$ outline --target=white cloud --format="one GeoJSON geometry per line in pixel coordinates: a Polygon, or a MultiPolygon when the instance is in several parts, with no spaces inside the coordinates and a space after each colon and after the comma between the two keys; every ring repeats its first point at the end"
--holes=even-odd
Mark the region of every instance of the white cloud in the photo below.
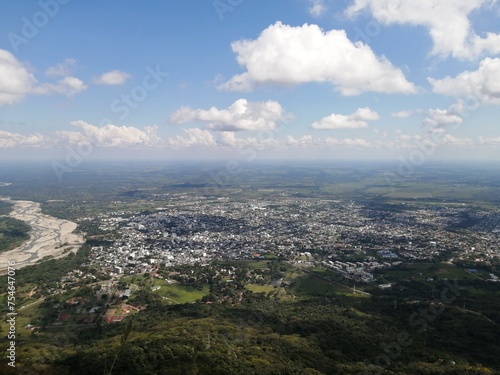
{"type": "Polygon", "coordinates": [[[443,58],[450,55],[460,59],[472,59],[484,53],[500,54],[500,35],[489,32],[483,37],[478,36],[472,28],[469,18],[471,12],[476,11],[482,7],[495,2],[495,0],[430,0],[419,1],[409,0],[356,0],[346,11],[347,15],[354,16],[364,9],[368,9],[376,20],[383,24],[389,25],[394,24],[408,24],[427,28],[433,43],[432,54],[443,58]]]}
{"type": "Polygon", "coordinates": [[[62,140],[68,143],[88,143],[98,147],[119,147],[117,148],[151,147],[161,145],[161,141],[156,134],[157,126],[147,127],[143,130],[129,126],[118,126],[110,124],[103,127],[99,127],[82,121],[74,121],[70,124],[79,129],[79,132],[63,131],[57,133],[62,140]]]}
{"type": "Polygon", "coordinates": [[[463,109],[460,104],[456,104],[451,106],[447,109],[429,109],[427,112],[427,116],[424,120],[423,124],[435,130],[441,129],[444,127],[463,123],[463,119],[460,115],[463,109]]]}
{"type": "Polygon", "coordinates": [[[370,147],[372,146],[370,142],[368,140],[359,138],[346,138],[342,139],[327,137],[324,141],[325,145],[330,146],[337,146],[356,147],[360,147],[365,148],[370,147]]]}
{"type": "Polygon", "coordinates": [[[80,145],[91,144],[92,142],[91,141],[84,133],[80,132],[68,131],[63,130],[59,131],[56,131],[56,133],[58,140],[59,145],[66,145],[68,144],[73,146],[76,145],[80,145]]]}
{"type": "Polygon", "coordinates": [[[237,149],[241,149],[243,148],[247,149],[259,150],[270,149],[278,147],[282,145],[282,143],[274,137],[272,133],[265,136],[253,137],[237,138],[235,132],[226,131],[222,132],[218,132],[217,144],[220,146],[225,146],[237,149]]]}
{"type": "Polygon", "coordinates": [[[500,104],[500,58],[486,58],[480,62],[478,70],[474,71],[465,71],[453,78],[448,76],[442,79],[436,79],[430,78],[428,79],[432,86],[435,93],[450,95],[477,100],[479,102],[490,104],[500,104]]]}
{"type": "Polygon", "coordinates": [[[310,5],[308,9],[309,14],[314,17],[319,17],[325,14],[327,10],[327,5],[326,5],[324,0],[309,0],[310,5]]]}
{"type": "Polygon", "coordinates": [[[46,144],[49,141],[42,135],[37,133],[25,136],[20,134],[7,132],[0,130],[0,149],[5,148],[28,147],[40,147],[46,144]]]}
{"type": "Polygon", "coordinates": [[[104,73],[94,80],[95,85],[96,84],[107,85],[121,85],[126,82],[130,75],[124,72],[118,70],[114,70],[109,72],[104,73]]]}
{"type": "Polygon", "coordinates": [[[341,147],[354,148],[367,148],[373,146],[370,141],[362,138],[336,138],[332,137],[320,138],[315,138],[310,135],[306,135],[296,138],[290,135],[289,134],[286,138],[285,144],[289,147],[294,148],[296,147],[313,149],[324,148],[329,149],[333,147],[337,148],[341,147]]]}
{"type": "Polygon", "coordinates": [[[293,85],[311,82],[329,82],[343,95],[356,95],[366,91],[386,93],[416,93],[416,87],[407,81],[401,70],[395,67],[384,57],[377,57],[369,47],[361,42],[353,43],[348,39],[344,30],[333,30],[325,32],[317,25],[289,26],[278,22],[265,29],[256,40],[242,40],[232,43],[232,49],[237,55],[237,62],[246,69],[244,73],[233,77],[228,81],[218,86],[219,88],[233,91],[250,90],[257,84],[274,84],[293,85]]]}
{"type": "Polygon", "coordinates": [[[460,138],[453,136],[449,134],[444,134],[442,138],[442,143],[446,145],[457,146],[472,146],[476,144],[477,142],[470,138],[460,138]]]}
{"type": "Polygon", "coordinates": [[[0,106],[5,105],[13,104],[23,99],[27,94],[31,92],[33,87],[37,82],[35,78],[26,68],[23,64],[19,62],[13,54],[5,50],[0,49],[0,106]]]}
{"type": "Polygon", "coordinates": [[[298,138],[296,138],[290,135],[289,134],[286,138],[286,145],[290,146],[301,147],[309,147],[316,143],[314,138],[310,135],[305,135],[298,138]]]}
{"type": "Polygon", "coordinates": [[[489,138],[485,138],[480,136],[479,138],[478,136],[478,144],[481,145],[487,145],[496,146],[500,146],[500,137],[489,138]]]}
{"type": "Polygon", "coordinates": [[[380,119],[378,113],[374,111],[367,107],[357,109],[354,113],[348,115],[332,114],[317,121],[312,124],[312,128],[320,130],[346,129],[367,128],[368,126],[367,120],[368,121],[380,119]]]}
{"type": "Polygon", "coordinates": [[[58,93],[70,97],[75,95],[80,92],[87,90],[87,85],[81,80],[75,77],[65,77],[59,81],[55,84],[51,83],[45,83],[33,89],[33,92],[39,94],[47,94],[58,93]]]}
{"type": "Polygon", "coordinates": [[[56,83],[44,83],[40,84],[37,80],[28,70],[23,64],[19,62],[13,54],[7,51],[0,49],[0,106],[4,105],[13,104],[20,101],[26,96],[30,94],[35,94],[44,95],[57,93],[68,96],[72,96],[87,89],[87,85],[80,79],[73,77],[66,77],[60,80],[56,83]]]}
{"type": "Polygon", "coordinates": [[[75,64],[76,64],[76,60],[72,58],[68,58],[64,60],[64,61],[53,66],[48,68],[45,73],[48,76],[67,76],[71,75],[75,64]]]}
{"type": "Polygon", "coordinates": [[[235,132],[231,131],[218,131],[215,137],[210,130],[195,128],[191,128],[187,129],[184,129],[184,135],[179,137],[179,135],[167,139],[166,144],[167,145],[174,149],[189,148],[191,147],[198,148],[222,149],[244,149],[248,151],[260,151],[266,149],[270,149],[278,147],[282,145],[282,143],[273,137],[253,137],[237,138],[235,132]]]}
{"type": "Polygon", "coordinates": [[[176,149],[180,148],[193,147],[212,147],[216,145],[215,139],[210,131],[197,128],[192,128],[188,129],[184,129],[185,136],[177,136],[173,138],[169,138],[166,143],[172,148],[176,149]]]}
{"type": "Polygon", "coordinates": [[[235,132],[231,131],[220,131],[218,137],[217,142],[222,145],[224,145],[234,147],[239,145],[239,139],[236,138],[236,136],[235,132]]]}
{"type": "Polygon", "coordinates": [[[245,155],[249,152],[257,152],[265,150],[278,149],[282,152],[289,152],[291,156],[299,149],[308,153],[320,152],[328,150],[356,150],[371,149],[380,151],[385,150],[420,149],[424,147],[431,149],[441,145],[451,148],[475,150],[479,147],[496,149],[500,144],[500,137],[491,137],[461,138],[442,132],[436,132],[432,131],[425,134],[406,134],[399,130],[395,131],[392,137],[385,137],[375,141],[362,138],[352,138],[314,137],[310,135],[295,136],[287,135],[283,139],[249,137],[237,138],[235,132],[219,132],[215,134],[209,130],[196,128],[184,129],[182,136],[176,136],[162,140],[156,136],[157,126],[148,127],[143,130],[133,127],[109,125],[102,127],[98,127],[82,121],[76,121],[70,123],[80,131],[59,131],[51,136],[36,133],[27,135],[12,133],[0,130],[0,149],[52,148],[56,147],[89,145],[104,148],[139,149],[158,149],[189,150],[211,152],[245,150],[245,155]]]}
{"type": "Polygon", "coordinates": [[[407,110],[403,111],[393,112],[391,114],[391,117],[400,118],[406,118],[411,117],[414,113],[414,111],[412,110],[407,110]]]}
{"type": "Polygon", "coordinates": [[[92,144],[95,147],[134,148],[141,147],[154,147],[161,146],[164,144],[156,134],[157,126],[147,127],[143,130],[133,127],[109,125],[102,127],[98,127],[82,121],[74,121],[70,123],[80,131],[57,131],[54,136],[44,135],[36,133],[27,135],[12,133],[0,130],[0,148],[52,147],[70,145],[92,144]]]}
{"type": "Polygon", "coordinates": [[[283,109],[279,103],[275,101],[259,102],[250,102],[245,99],[237,99],[231,106],[226,109],[219,109],[213,106],[207,110],[199,109],[193,109],[189,107],[183,107],[171,114],[170,118],[170,122],[179,124],[196,121],[200,121],[209,123],[208,128],[213,130],[224,131],[232,131],[249,130],[254,131],[268,129],[275,129],[277,123],[285,120],[286,116],[283,109]]]}

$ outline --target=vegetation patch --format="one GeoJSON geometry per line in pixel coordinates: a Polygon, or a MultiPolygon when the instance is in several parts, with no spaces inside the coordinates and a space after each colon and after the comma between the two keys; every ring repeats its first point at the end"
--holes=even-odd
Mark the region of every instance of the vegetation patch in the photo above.
{"type": "Polygon", "coordinates": [[[25,241],[29,239],[30,237],[28,233],[30,231],[31,227],[22,221],[9,217],[0,217],[0,252],[11,250],[21,245],[25,241]]]}
{"type": "Polygon", "coordinates": [[[14,204],[1,200],[0,201],[0,215],[7,215],[12,211],[13,205],[14,204]]]}

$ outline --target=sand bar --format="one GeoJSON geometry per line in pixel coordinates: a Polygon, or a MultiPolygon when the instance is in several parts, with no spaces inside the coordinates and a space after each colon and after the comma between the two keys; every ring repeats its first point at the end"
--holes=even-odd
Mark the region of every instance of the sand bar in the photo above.
{"type": "Polygon", "coordinates": [[[8,261],[14,261],[16,269],[33,264],[44,257],[49,255],[55,258],[60,257],[66,254],[68,249],[72,248],[71,252],[76,252],[85,242],[83,235],[72,233],[76,228],[77,224],[73,222],[56,218],[42,213],[40,205],[38,202],[11,200],[10,198],[0,198],[2,200],[14,204],[13,210],[10,214],[11,217],[23,221],[31,226],[30,239],[17,248],[9,251],[0,253],[0,272],[7,270],[8,261]]]}

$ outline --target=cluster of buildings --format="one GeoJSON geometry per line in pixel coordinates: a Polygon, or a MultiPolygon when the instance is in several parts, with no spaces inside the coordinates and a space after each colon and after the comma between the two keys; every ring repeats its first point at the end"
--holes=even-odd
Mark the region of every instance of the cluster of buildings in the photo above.
{"type": "Polygon", "coordinates": [[[374,206],[352,202],[312,199],[299,199],[281,195],[271,199],[258,199],[239,202],[227,199],[205,200],[201,197],[179,197],[153,212],[140,213],[126,212],[113,212],[93,218],[83,219],[96,221],[101,231],[110,234],[111,246],[93,246],[89,263],[107,275],[142,273],[180,264],[205,265],[215,260],[250,260],[269,256],[298,263],[297,255],[307,253],[307,263],[321,264],[348,277],[368,282],[373,280],[373,270],[406,262],[426,262],[441,258],[485,260],[500,256],[498,245],[500,225],[500,212],[484,212],[484,221],[476,210],[472,215],[467,207],[456,206],[444,207],[401,204],[397,207],[380,205],[374,206]]]}
{"type": "Polygon", "coordinates": [[[335,271],[339,273],[343,276],[350,279],[356,280],[356,281],[369,283],[374,281],[373,271],[399,265],[402,261],[386,262],[381,263],[376,261],[352,262],[346,262],[327,260],[329,261],[322,261],[321,264],[325,267],[331,270],[335,271]]]}

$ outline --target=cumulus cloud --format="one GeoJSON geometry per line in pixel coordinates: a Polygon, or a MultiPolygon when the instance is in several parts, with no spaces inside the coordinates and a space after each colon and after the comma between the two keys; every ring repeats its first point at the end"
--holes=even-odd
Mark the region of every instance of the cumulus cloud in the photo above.
{"type": "Polygon", "coordinates": [[[109,72],[104,73],[95,79],[94,78],[94,83],[96,84],[107,85],[121,85],[126,82],[130,75],[124,72],[118,70],[114,70],[109,72]]]}
{"type": "MultiPolygon", "coordinates": [[[[56,83],[44,83],[40,84],[37,80],[22,63],[18,61],[12,53],[0,49],[0,106],[5,105],[13,104],[20,101],[26,96],[30,94],[34,94],[43,95],[56,93],[68,96],[72,96],[87,89],[87,85],[81,80],[75,77],[70,76],[63,78],[56,83]]],[[[53,73],[57,73],[55,67],[53,73]]],[[[58,73],[62,73],[61,69],[58,73]]]]}
{"type": "Polygon", "coordinates": [[[79,131],[59,131],[50,136],[36,133],[27,135],[8,132],[0,130],[0,149],[47,148],[70,146],[81,146],[85,144],[90,144],[94,147],[131,149],[153,149],[163,148],[213,151],[222,150],[243,150],[253,152],[272,149],[288,150],[293,153],[297,148],[308,151],[343,149],[377,149],[382,150],[419,149],[423,146],[431,148],[441,145],[450,147],[474,149],[478,147],[485,147],[497,148],[500,144],[500,137],[459,138],[443,132],[430,132],[426,134],[405,134],[400,130],[395,131],[392,137],[384,133],[384,138],[375,141],[362,138],[354,138],[314,137],[310,135],[294,136],[288,135],[281,139],[273,138],[244,137],[239,139],[234,132],[212,132],[206,129],[192,128],[183,130],[184,134],[162,140],[156,136],[157,126],[147,127],[143,130],[133,127],[109,125],[98,127],[82,121],[76,121],[71,124],[79,131]]]}
{"type": "Polygon", "coordinates": [[[75,95],[87,89],[87,85],[81,80],[75,77],[66,77],[55,83],[45,83],[38,86],[33,89],[33,92],[39,94],[47,94],[58,93],[70,97],[75,95]]]}
{"type": "Polygon", "coordinates": [[[35,78],[27,69],[24,65],[17,60],[13,54],[7,51],[0,49],[0,106],[5,105],[13,104],[23,99],[26,95],[32,91],[33,87],[37,82],[35,78]]]}
{"type": "Polygon", "coordinates": [[[76,60],[72,58],[68,58],[64,60],[64,61],[53,66],[48,68],[45,73],[48,76],[68,76],[72,74],[72,71],[76,63],[76,60]]]}
{"type": "Polygon", "coordinates": [[[219,144],[233,147],[239,145],[239,139],[236,138],[236,135],[234,131],[221,131],[218,136],[218,140],[217,140],[219,144]]]}
{"type": "Polygon", "coordinates": [[[407,24],[426,27],[433,42],[432,55],[439,56],[443,58],[450,55],[460,59],[473,59],[484,53],[500,54],[500,35],[489,32],[483,37],[478,36],[474,31],[469,20],[469,16],[472,12],[495,2],[491,0],[428,0],[424,1],[402,0],[356,0],[346,11],[348,15],[355,16],[365,9],[369,10],[375,19],[379,22],[386,25],[397,24],[407,24]]]}
{"type": "Polygon", "coordinates": [[[478,138],[478,144],[480,145],[499,146],[500,144],[500,137],[489,137],[491,138],[486,137],[486,138],[481,136],[479,137],[478,138]]]}
{"type": "Polygon", "coordinates": [[[245,68],[246,72],[234,76],[228,81],[219,85],[219,88],[234,91],[247,91],[260,84],[271,84],[294,85],[310,82],[329,82],[343,95],[356,95],[366,91],[386,93],[400,93],[411,94],[417,91],[414,85],[407,81],[401,70],[395,67],[384,57],[377,57],[369,47],[361,42],[353,43],[348,39],[344,30],[333,30],[325,32],[318,25],[289,26],[278,22],[265,29],[256,40],[242,40],[232,43],[232,49],[237,55],[237,62],[245,68]]]}
{"type": "Polygon", "coordinates": [[[308,11],[311,16],[315,17],[319,17],[325,14],[327,10],[327,5],[326,5],[324,0],[309,0],[309,6],[308,11]]]}
{"type": "Polygon", "coordinates": [[[209,129],[221,131],[234,131],[249,130],[254,131],[268,129],[275,129],[278,122],[284,121],[286,116],[282,107],[277,101],[255,102],[250,102],[245,99],[239,99],[226,109],[219,109],[213,106],[207,110],[199,109],[193,109],[189,107],[183,107],[176,111],[170,115],[170,122],[178,124],[186,123],[196,121],[207,122],[209,129]]]}
{"type": "Polygon", "coordinates": [[[296,138],[290,135],[289,134],[286,138],[286,145],[290,146],[301,147],[309,147],[318,142],[310,135],[306,135],[296,138]]]}
{"type": "Polygon", "coordinates": [[[293,148],[297,147],[304,148],[313,148],[317,149],[318,147],[322,148],[341,147],[358,147],[362,148],[371,147],[372,145],[368,140],[360,138],[335,138],[331,137],[321,138],[315,138],[310,135],[306,135],[299,137],[295,137],[288,135],[285,141],[285,145],[293,148]]]}
{"type": "Polygon", "coordinates": [[[91,144],[97,147],[115,147],[119,148],[136,147],[146,147],[157,146],[161,144],[161,140],[156,134],[157,126],[147,127],[143,130],[129,126],[118,126],[110,124],[100,127],[88,123],[83,121],[74,121],[70,124],[80,130],[78,132],[66,131],[56,132],[62,141],[69,143],[86,143],[91,144]]]}
{"type": "Polygon", "coordinates": [[[357,109],[354,113],[348,115],[332,114],[317,121],[312,124],[312,128],[320,130],[346,129],[367,128],[368,126],[367,121],[370,121],[379,119],[378,113],[374,111],[367,107],[357,109]]]}
{"type": "Polygon", "coordinates": [[[189,148],[197,148],[224,149],[232,149],[258,151],[282,146],[283,143],[273,137],[248,137],[240,138],[236,137],[236,133],[232,131],[218,131],[214,134],[210,130],[194,128],[184,129],[184,134],[179,136],[171,137],[166,140],[166,145],[174,149],[189,148]]]}
{"type": "Polygon", "coordinates": [[[13,133],[0,130],[0,149],[5,148],[28,147],[39,147],[49,144],[48,139],[42,135],[37,133],[25,136],[21,134],[13,133]]]}
{"type": "Polygon", "coordinates": [[[479,67],[476,71],[466,71],[461,73],[455,77],[448,76],[442,79],[436,79],[430,78],[428,79],[432,86],[435,93],[443,94],[467,98],[473,98],[480,102],[490,104],[500,104],[500,58],[486,58],[480,62],[479,67]]]}
{"type": "Polygon", "coordinates": [[[406,118],[411,117],[414,113],[414,111],[412,110],[407,110],[403,111],[393,112],[391,114],[391,117],[398,118],[406,118]]]}
{"type": "Polygon", "coordinates": [[[460,138],[453,136],[450,134],[444,134],[442,138],[442,140],[443,144],[451,146],[473,146],[478,143],[474,140],[470,138],[460,138]]]}
{"type": "Polygon", "coordinates": [[[463,102],[459,102],[446,109],[429,109],[426,114],[426,118],[424,120],[424,125],[429,127],[435,131],[441,131],[445,127],[453,125],[461,124],[463,121],[461,114],[464,108],[463,106],[463,102]]]}
{"type": "Polygon", "coordinates": [[[372,147],[372,145],[368,140],[360,138],[346,138],[342,139],[327,137],[324,141],[325,145],[330,146],[336,146],[355,147],[359,147],[363,148],[372,147]]]}
{"type": "Polygon", "coordinates": [[[210,131],[197,128],[192,128],[188,129],[184,129],[185,136],[176,136],[167,140],[167,145],[175,149],[188,147],[199,146],[208,147],[216,145],[215,139],[210,131]]]}

